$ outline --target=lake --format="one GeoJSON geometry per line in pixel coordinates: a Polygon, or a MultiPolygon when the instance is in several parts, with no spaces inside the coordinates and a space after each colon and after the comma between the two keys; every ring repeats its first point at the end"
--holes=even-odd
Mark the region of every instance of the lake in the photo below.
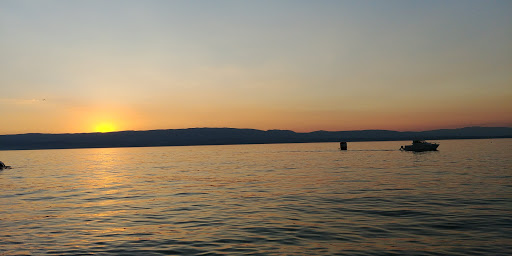
{"type": "Polygon", "coordinates": [[[339,151],[339,143],[322,143],[204,146],[0,151],[0,160],[14,168],[0,171],[0,255],[309,255],[512,255],[512,139],[490,139],[486,140],[442,140],[438,151],[418,153],[399,151],[400,146],[411,142],[348,142],[348,151],[339,151]]]}

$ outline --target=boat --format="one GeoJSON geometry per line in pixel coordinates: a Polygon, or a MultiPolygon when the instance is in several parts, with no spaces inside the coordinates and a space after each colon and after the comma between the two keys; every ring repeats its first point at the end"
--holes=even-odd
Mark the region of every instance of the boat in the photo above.
{"type": "Polygon", "coordinates": [[[414,140],[412,144],[412,145],[401,146],[400,150],[407,151],[421,152],[426,151],[436,151],[439,145],[440,144],[434,143],[430,143],[423,140],[414,140]]]}

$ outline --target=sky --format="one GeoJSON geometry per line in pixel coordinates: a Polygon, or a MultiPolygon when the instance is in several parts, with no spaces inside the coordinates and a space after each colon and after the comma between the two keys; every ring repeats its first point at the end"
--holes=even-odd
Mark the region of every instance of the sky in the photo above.
{"type": "Polygon", "coordinates": [[[127,130],[174,129],[198,127],[221,127],[292,130],[297,132],[378,129],[413,131],[472,126],[512,126],[512,1],[473,0],[435,1],[391,1],[307,1],[293,0],[223,1],[98,0],[54,1],[0,0],[0,134],[101,132],[127,130]]]}

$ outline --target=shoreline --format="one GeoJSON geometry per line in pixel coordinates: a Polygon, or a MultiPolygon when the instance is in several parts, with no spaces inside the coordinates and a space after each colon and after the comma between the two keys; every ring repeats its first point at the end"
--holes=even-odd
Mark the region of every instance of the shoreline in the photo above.
{"type": "MultiPolygon", "coordinates": [[[[81,146],[55,147],[34,147],[4,148],[0,148],[0,151],[13,151],[36,150],[53,150],[76,149],[83,149],[106,148],[133,148],[156,147],[176,147],[199,146],[218,146],[241,145],[257,145],[280,144],[292,144],[315,143],[339,143],[339,140],[334,140],[330,141],[300,141],[294,142],[290,141],[284,142],[265,142],[243,143],[232,143],[204,144],[190,144],[168,145],[136,145],[114,146],[107,146],[109,145],[101,146],[81,146]]],[[[496,139],[511,139],[512,136],[492,136],[488,137],[456,137],[434,138],[428,138],[425,140],[435,140],[439,141],[448,140],[473,140],[496,139]]],[[[344,140],[347,142],[389,142],[410,141],[410,139],[361,139],[357,140],[344,140]]]]}

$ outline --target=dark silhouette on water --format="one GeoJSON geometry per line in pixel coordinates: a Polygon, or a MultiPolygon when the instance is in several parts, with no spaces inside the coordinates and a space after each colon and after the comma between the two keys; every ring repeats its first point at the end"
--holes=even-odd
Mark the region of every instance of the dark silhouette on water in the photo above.
{"type": "Polygon", "coordinates": [[[469,128],[437,130],[420,132],[403,132],[383,130],[339,131],[335,132],[327,131],[318,131],[307,133],[299,133],[287,130],[270,130],[266,131],[253,129],[215,128],[201,128],[137,131],[127,131],[103,133],[57,134],[43,134],[37,133],[13,135],[0,135],[0,150],[41,149],[90,148],[113,147],[141,147],[164,146],[211,145],[246,144],[289,143],[322,142],[339,142],[339,138],[343,138],[345,142],[356,141],[386,141],[409,140],[413,138],[422,138],[430,140],[455,139],[498,138],[512,138],[512,128],[506,127],[467,127],[469,128]]]}
{"type": "Polygon", "coordinates": [[[340,150],[347,150],[347,142],[340,142],[340,150]]]}
{"type": "Polygon", "coordinates": [[[401,146],[400,150],[405,151],[421,152],[428,151],[437,151],[439,144],[435,143],[430,143],[423,140],[414,140],[412,144],[411,145],[401,146]]]}
{"type": "Polygon", "coordinates": [[[10,169],[12,167],[10,166],[6,166],[1,160],[0,162],[0,170],[6,169],[10,169]]]}

